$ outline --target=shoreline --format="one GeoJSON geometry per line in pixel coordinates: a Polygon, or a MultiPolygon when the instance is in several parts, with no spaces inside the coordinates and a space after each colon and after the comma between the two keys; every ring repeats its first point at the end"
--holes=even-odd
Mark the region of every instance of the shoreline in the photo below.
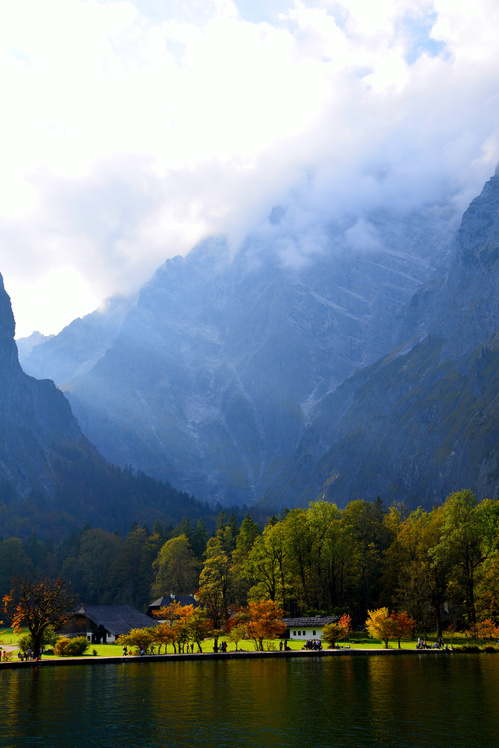
{"type": "Polygon", "coordinates": [[[158,662],[208,660],[226,660],[260,658],[274,658],[311,657],[316,658],[346,656],[385,656],[418,655],[422,656],[435,655],[450,655],[455,653],[446,650],[428,649],[424,650],[408,649],[348,649],[272,651],[235,651],[223,653],[207,652],[188,653],[182,654],[177,653],[157,655],[97,656],[70,657],[19,661],[8,661],[0,663],[0,669],[11,669],[79,665],[95,665],[158,662]]]}

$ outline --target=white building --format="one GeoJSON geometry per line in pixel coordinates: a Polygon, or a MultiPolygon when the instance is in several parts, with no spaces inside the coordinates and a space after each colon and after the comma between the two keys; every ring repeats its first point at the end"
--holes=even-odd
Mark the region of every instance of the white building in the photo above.
{"type": "Polygon", "coordinates": [[[327,624],[339,622],[340,616],[316,616],[314,617],[288,618],[283,619],[283,623],[287,625],[287,633],[290,640],[299,640],[322,639],[322,629],[327,624]]]}

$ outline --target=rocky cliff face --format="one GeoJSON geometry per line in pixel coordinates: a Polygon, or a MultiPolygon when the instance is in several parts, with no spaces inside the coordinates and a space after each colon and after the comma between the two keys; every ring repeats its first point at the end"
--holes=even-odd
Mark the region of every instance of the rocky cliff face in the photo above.
{"type": "Polygon", "coordinates": [[[79,355],[73,355],[75,330],[68,329],[34,351],[22,364],[36,376],[53,376],[60,386],[70,381],[67,394],[84,432],[108,459],[122,465],[132,464],[148,473],[166,479],[199,498],[226,503],[251,503],[273,484],[296,449],[318,403],[346,379],[391,350],[398,339],[404,311],[412,296],[444,261],[455,225],[453,213],[444,206],[430,206],[421,213],[402,216],[381,212],[367,216],[348,218],[325,229],[321,246],[305,252],[303,246],[313,245],[313,237],[287,235],[285,211],[275,211],[263,231],[250,235],[234,258],[222,238],[207,240],[186,257],[168,260],[141,292],[136,303],[113,333],[114,337],[87,372],[81,369],[81,361],[95,361],[95,346],[88,331],[78,339],[79,355]]]}
{"type": "Polygon", "coordinates": [[[267,494],[264,501],[275,506],[302,504],[304,500],[324,496],[342,505],[354,498],[367,498],[379,495],[386,499],[406,500],[411,505],[440,503],[453,490],[470,487],[481,497],[497,497],[499,489],[499,177],[496,173],[466,211],[452,247],[450,269],[445,275],[425,285],[412,299],[402,333],[414,336],[364,371],[351,378],[317,406],[313,423],[281,478],[267,494]]]}
{"type": "Polygon", "coordinates": [[[206,514],[206,508],[187,495],[177,491],[169,485],[139,474],[123,471],[107,462],[83,434],[65,397],[50,380],[39,381],[25,374],[20,367],[14,336],[14,319],[9,299],[0,276],[0,518],[2,532],[20,537],[36,532],[39,537],[60,537],[76,526],[80,527],[87,523],[113,531],[126,532],[134,520],[151,526],[157,518],[166,525],[179,523],[184,515],[195,521],[206,514]]]}
{"type": "Polygon", "coordinates": [[[0,411],[2,423],[0,434],[0,478],[4,490],[25,498],[33,489],[46,496],[53,496],[58,479],[57,463],[64,462],[68,451],[90,454],[96,453],[82,433],[66,399],[50,380],[37,381],[23,372],[19,363],[17,348],[14,339],[15,325],[9,298],[0,275],[0,411]]]}

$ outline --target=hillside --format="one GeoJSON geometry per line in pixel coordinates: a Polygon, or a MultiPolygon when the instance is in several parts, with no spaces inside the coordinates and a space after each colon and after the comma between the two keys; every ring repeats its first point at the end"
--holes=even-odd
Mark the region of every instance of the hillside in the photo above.
{"type": "Polygon", "coordinates": [[[445,275],[424,286],[415,296],[408,310],[403,332],[414,336],[388,355],[350,379],[317,406],[313,423],[279,481],[267,493],[262,503],[270,506],[299,506],[307,499],[324,496],[343,505],[351,499],[380,495],[387,500],[405,500],[411,505],[441,503],[449,493],[464,487],[473,489],[477,496],[496,498],[499,491],[499,177],[496,173],[466,211],[452,246],[450,268],[445,275]]]}

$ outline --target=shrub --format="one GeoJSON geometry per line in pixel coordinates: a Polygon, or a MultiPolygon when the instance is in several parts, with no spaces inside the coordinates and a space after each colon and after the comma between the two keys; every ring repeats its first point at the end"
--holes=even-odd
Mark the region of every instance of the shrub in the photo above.
{"type": "Polygon", "coordinates": [[[56,643],[54,647],[54,652],[56,656],[63,656],[65,653],[65,649],[70,640],[66,637],[60,637],[56,642],[56,643]]]}
{"type": "Polygon", "coordinates": [[[29,632],[25,632],[19,636],[18,641],[18,645],[21,651],[26,652],[32,646],[33,642],[31,634],[29,632]]]}
{"type": "Polygon", "coordinates": [[[72,638],[62,637],[57,640],[54,651],[57,656],[82,656],[89,646],[88,638],[82,636],[72,638]]]}
{"type": "MultiPolygon", "coordinates": [[[[49,626],[43,632],[41,640],[41,645],[44,652],[46,653],[46,648],[55,644],[56,638],[53,628],[49,626]]],[[[32,635],[28,630],[19,636],[18,641],[19,648],[25,653],[30,647],[33,648],[33,639],[32,635]]]]}

